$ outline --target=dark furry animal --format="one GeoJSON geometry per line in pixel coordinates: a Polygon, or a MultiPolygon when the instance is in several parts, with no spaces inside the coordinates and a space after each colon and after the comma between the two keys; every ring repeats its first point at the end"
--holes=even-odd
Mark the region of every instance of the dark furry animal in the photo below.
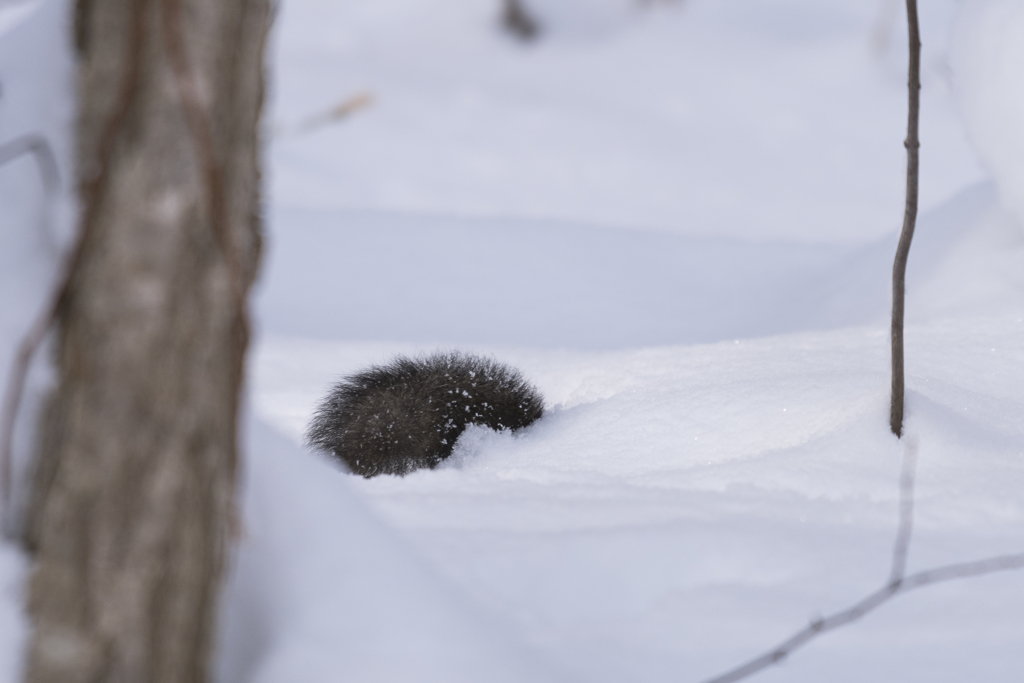
{"type": "Polygon", "coordinates": [[[333,387],[318,409],[308,429],[307,440],[311,446],[332,453],[347,464],[351,471],[366,477],[382,474],[403,475],[418,468],[433,468],[450,455],[456,440],[468,424],[484,425],[496,430],[517,430],[527,426],[543,415],[542,395],[513,368],[490,359],[452,351],[417,359],[398,357],[386,365],[373,367],[346,378],[333,387]]]}

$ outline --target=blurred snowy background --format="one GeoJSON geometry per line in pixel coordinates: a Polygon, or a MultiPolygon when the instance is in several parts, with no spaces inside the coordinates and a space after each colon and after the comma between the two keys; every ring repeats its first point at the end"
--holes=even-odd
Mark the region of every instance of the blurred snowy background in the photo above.
{"type": "MultiPolygon", "coordinates": [[[[525,0],[542,33],[526,44],[501,29],[499,0],[282,0],[269,52],[271,85],[266,113],[266,256],[256,302],[260,333],[251,358],[243,537],[224,604],[220,681],[556,681],[621,682],[700,681],[763,650],[812,618],[844,606],[885,581],[895,528],[900,446],[887,430],[889,275],[904,202],[907,50],[903,3],[898,0],[525,0]],[[339,376],[391,356],[441,348],[486,352],[518,366],[546,395],[548,415],[517,437],[470,429],[445,467],[397,478],[358,479],[300,447],[315,402],[339,376]]],[[[920,0],[923,54],[921,211],[908,274],[908,432],[920,441],[919,511],[909,570],[1024,549],[1024,104],[1024,4],[1017,0],[920,0]]],[[[767,681],[1019,682],[1024,676],[1024,574],[1012,573],[938,586],[902,598],[758,677],[767,681]]],[[[0,1],[0,144],[30,131],[47,134],[69,180],[73,80],[65,0],[0,1]]],[[[0,380],[43,295],[74,221],[69,196],[47,205],[30,157],[0,168],[0,380]]],[[[6,544],[0,551],[0,679],[15,680],[25,628],[19,606],[26,561],[6,544]]],[[[17,432],[21,457],[31,449],[31,409],[17,432]]],[[[41,363],[30,385],[36,404],[48,379],[41,363]]]]}

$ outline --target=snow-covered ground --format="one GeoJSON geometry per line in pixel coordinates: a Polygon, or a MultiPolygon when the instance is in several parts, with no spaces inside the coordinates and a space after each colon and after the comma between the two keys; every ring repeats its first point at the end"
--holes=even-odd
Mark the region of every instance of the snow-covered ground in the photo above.
{"type": "MultiPolygon", "coordinates": [[[[498,0],[283,0],[272,45],[273,78],[268,113],[268,253],[257,297],[260,333],[251,361],[245,481],[245,531],[225,601],[219,676],[223,681],[700,681],[759,653],[813,618],[846,606],[886,580],[896,523],[901,444],[888,433],[888,277],[903,209],[906,31],[899,0],[681,0],[644,7],[632,0],[526,0],[545,28],[541,40],[525,46],[498,30],[498,0]],[[471,428],[443,467],[402,477],[357,478],[301,447],[303,429],[318,399],[339,376],[393,356],[454,347],[486,353],[518,366],[546,395],[547,416],[516,437],[471,428]],[[353,97],[366,104],[339,121],[313,128],[305,123],[353,97]]],[[[1017,0],[926,0],[920,4],[924,42],[921,215],[908,273],[908,436],[920,445],[916,524],[909,570],[1024,549],[1024,214],[1020,178],[1024,177],[1024,6],[1017,0]]],[[[1024,676],[1024,571],[946,584],[907,595],[759,676],[764,681],[1014,682],[1024,676]]],[[[63,0],[48,0],[26,15],[27,3],[0,3],[0,143],[35,125],[47,130],[67,163],[68,61],[56,55],[63,0]]],[[[0,168],[0,323],[0,377],[44,286],[68,210],[54,211],[55,238],[39,231],[39,184],[28,161],[0,168]]],[[[8,547],[0,555],[0,673],[12,681],[24,628],[16,605],[26,562],[8,547]]]]}

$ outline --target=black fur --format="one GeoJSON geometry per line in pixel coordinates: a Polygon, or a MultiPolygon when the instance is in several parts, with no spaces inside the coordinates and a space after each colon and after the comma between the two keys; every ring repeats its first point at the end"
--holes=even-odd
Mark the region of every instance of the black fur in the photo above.
{"type": "Polygon", "coordinates": [[[456,440],[468,424],[484,425],[496,430],[517,430],[527,426],[543,415],[542,395],[513,368],[487,358],[452,351],[415,359],[399,356],[387,365],[373,367],[339,381],[320,405],[308,429],[307,440],[312,447],[331,452],[346,463],[352,472],[368,477],[383,474],[403,475],[418,468],[433,468],[450,455],[456,440]]]}

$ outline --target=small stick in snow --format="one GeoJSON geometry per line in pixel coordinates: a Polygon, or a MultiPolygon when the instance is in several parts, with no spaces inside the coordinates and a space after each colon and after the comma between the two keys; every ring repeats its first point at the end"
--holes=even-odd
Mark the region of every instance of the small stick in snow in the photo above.
{"type": "Polygon", "coordinates": [[[891,431],[898,437],[902,435],[904,404],[904,348],[903,339],[906,265],[915,227],[918,203],[919,157],[919,142],[918,138],[920,99],[920,69],[921,47],[916,0],[906,0],[909,31],[909,47],[910,53],[908,87],[909,92],[908,133],[905,142],[908,158],[906,196],[904,221],[893,266],[893,299],[891,333],[891,349],[892,383],[890,422],[891,431]]]}
{"type": "Polygon", "coordinates": [[[45,195],[49,201],[56,194],[60,186],[60,176],[55,156],[49,143],[41,134],[26,134],[0,145],[0,165],[5,164],[25,154],[32,154],[37,163],[45,195]]]}
{"type": "Polygon", "coordinates": [[[372,105],[374,100],[373,95],[369,92],[361,92],[339,102],[327,110],[308,117],[301,121],[293,127],[286,127],[278,131],[277,136],[296,135],[303,134],[346,118],[358,111],[372,105]]]}

